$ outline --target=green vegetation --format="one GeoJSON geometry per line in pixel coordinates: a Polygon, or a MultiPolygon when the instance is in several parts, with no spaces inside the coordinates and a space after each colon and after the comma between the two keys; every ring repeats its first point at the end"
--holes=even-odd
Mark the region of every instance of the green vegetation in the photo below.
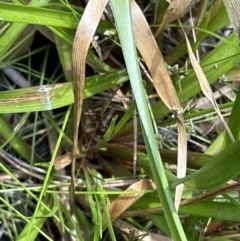
{"type": "Polygon", "coordinates": [[[198,240],[240,240],[239,228],[240,218],[239,207],[240,137],[240,96],[238,92],[240,49],[238,35],[232,31],[228,14],[237,32],[239,28],[231,14],[229,1],[174,1],[169,5],[168,1],[90,0],[83,4],[65,1],[29,0],[0,1],[0,161],[0,214],[1,228],[0,239],[21,241],[44,240],[198,240]]]}

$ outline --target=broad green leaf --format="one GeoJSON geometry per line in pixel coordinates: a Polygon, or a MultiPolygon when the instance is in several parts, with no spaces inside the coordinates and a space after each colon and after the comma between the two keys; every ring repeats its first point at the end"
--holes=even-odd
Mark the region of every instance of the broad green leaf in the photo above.
{"type": "MultiPolygon", "coordinates": [[[[32,24],[48,26],[52,26],[65,28],[76,29],[79,21],[80,15],[76,16],[79,18],[75,18],[71,12],[62,11],[36,7],[24,5],[17,5],[6,3],[0,2],[0,17],[1,21],[15,22],[32,24]]],[[[102,20],[99,24],[98,31],[103,32],[107,29],[113,29],[114,27],[107,21],[102,20]]]]}
{"type": "MultiPolygon", "coordinates": [[[[193,220],[191,220],[192,224],[190,228],[186,227],[190,229],[189,231],[194,234],[195,237],[187,240],[199,240],[195,235],[197,235],[192,229],[193,227],[199,223],[199,219],[197,219],[197,217],[201,218],[202,221],[203,217],[208,218],[213,218],[219,220],[226,220],[230,221],[239,222],[240,220],[240,208],[236,208],[232,203],[219,202],[209,201],[201,201],[203,202],[198,202],[190,204],[185,206],[181,206],[179,210],[179,213],[183,215],[192,215],[193,220]]],[[[167,228],[165,225],[163,217],[161,214],[153,214],[155,215],[150,215],[150,219],[153,221],[156,226],[164,230],[164,233],[169,235],[167,228]]],[[[185,221],[186,222],[188,221],[188,217],[185,221]]],[[[187,232],[187,230],[184,231],[187,232]]],[[[226,241],[226,239],[223,240],[226,241]]]]}
{"type": "MultiPolygon", "coordinates": [[[[67,83],[58,84],[52,85],[46,85],[35,87],[25,88],[13,90],[6,91],[2,91],[0,97],[0,113],[14,113],[29,112],[49,110],[58,108],[69,105],[73,103],[73,92],[72,81],[67,83]]],[[[84,91],[84,98],[87,98],[93,95],[117,85],[118,85],[124,82],[128,79],[127,75],[124,75],[125,70],[119,70],[121,71],[116,71],[109,74],[94,76],[86,78],[86,85],[84,91]],[[121,76],[119,79],[119,75],[121,76]]]]}
{"type": "Polygon", "coordinates": [[[172,187],[176,185],[179,181],[185,183],[185,185],[194,190],[206,190],[213,189],[225,184],[225,183],[239,174],[240,170],[240,150],[239,152],[240,144],[239,140],[234,143],[229,144],[224,150],[205,165],[198,171],[181,179],[177,181],[172,183],[172,187]]]}
{"type": "MultiPolygon", "coordinates": [[[[54,37],[56,46],[58,53],[59,59],[64,72],[65,77],[67,82],[71,82],[73,81],[72,74],[72,67],[71,62],[72,54],[71,54],[73,38],[72,36],[73,34],[73,30],[67,30],[67,36],[71,35],[71,45],[67,40],[66,42],[65,38],[59,37],[59,35],[58,34],[54,34],[54,37]]],[[[54,27],[53,29],[55,29],[54,27]]]]}
{"type": "Polygon", "coordinates": [[[240,207],[238,208],[234,205],[232,203],[208,201],[204,201],[202,202],[198,202],[190,204],[185,206],[181,206],[179,212],[182,214],[186,214],[199,216],[206,217],[210,217],[223,220],[228,220],[233,221],[240,222],[240,207]]]}
{"type": "MultiPolygon", "coordinates": [[[[27,26],[23,21],[14,21],[14,23],[10,25],[7,30],[3,33],[2,33],[0,49],[0,60],[1,60],[6,56],[4,56],[9,50],[9,49],[17,38],[22,34],[24,30],[27,26]]],[[[21,7],[21,6],[30,8],[33,7],[39,7],[44,5],[48,3],[50,1],[48,0],[31,0],[28,6],[24,4],[22,6],[20,2],[15,4],[11,4],[14,8],[16,8],[21,7]],[[21,5],[17,5],[18,4],[19,4],[21,5]]],[[[4,14],[6,14],[7,8],[10,4],[7,5],[3,5],[2,8],[0,6],[0,22],[3,23],[8,20],[4,18],[4,14]]],[[[36,30],[32,29],[29,35],[31,36],[36,30]]],[[[19,16],[23,19],[22,12],[19,12],[18,15],[19,16]]],[[[12,16],[14,20],[14,16],[10,15],[12,16]]],[[[11,22],[10,19],[9,22],[11,22]]],[[[0,5],[2,4],[1,2],[0,5]]]]}
{"type": "MultiPolygon", "coordinates": [[[[9,49],[15,41],[24,30],[27,26],[27,24],[19,23],[14,23],[10,25],[5,32],[0,35],[2,35],[1,37],[0,54],[0,60],[3,60],[4,57],[6,57],[6,53],[10,50],[9,49]]],[[[1,14],[0,12],[0,16],[1,18],[1,14]]],[[[0,11],[1,13],[1,9],[0,11]]]]}
{"type": "Polygon", "coordinates": [[[159,227],[159,231],[160,229],[162,233],[163,232],[164,234],[169,236],[170,235],[170,231],[167,225],[166,226],[167,222],[166,224],[166,219],[163,215],[157,214],[152,214],[154,215],[149,215],[149,219],[153,222],[153,224],[157,226],[158,229],[159,227]]]}
{"type": "Polygon", "coordinates": [[[222,132],[222,133],[218,135],[218,136],[211,144],[204,153],[207,154],[214,155],[218,154],[221,150],[222,148],[223,150],[222,146],[224,142],[225,134],[225,132],[222,132]]]}
{"type": "MultiPolygon", "coordinates": [[[[239,140],[240,138],[240,127],[239,123],[240,115],[240,91],[238,91],[237,97],[234,104],[233,109],[232,109],[228,124],[235,138],[235,139],[239,140]]],[[[225,135],[225,137],[222,148],[223,150],[230,142],[231,144],[231,141],[228,135],[225,135]]]]}

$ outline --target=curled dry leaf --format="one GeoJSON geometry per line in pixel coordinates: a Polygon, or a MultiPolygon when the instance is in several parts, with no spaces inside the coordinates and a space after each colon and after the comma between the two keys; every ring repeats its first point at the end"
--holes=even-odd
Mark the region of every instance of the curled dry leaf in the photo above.
{"type": "MultiPolygon", "coordinates": [[[[152,180],[141,180],[137,182],[128,187],[125,191],[114,200],[110,203],[108,211],[109,211],[109,215],[112,221],[116,219],[127,209],[140,198],[146,193],[142,192],[138,192],[141,191],[155,189],[156,189],[156,185],[154,184],[152,180]],[[131,190],[133,193],[130,194],[131,190]]],[[[103,229],[107,228],[106,227],[106,218],[103,213],[103,229]]]]}
{"type": "MultiPolygon", "coordinates": [[[[141,10],[135,1],[131,1],[131,9],[134,33],[136,45],[144,60],[150,72],[152,79],[157,92],[165,104],[172,112],[176,117],[178,124],[178,155],[177,176],[180,178],[185,176],[186,170],[187,143],[186,131],[185,127],[184,120],[182,113],[182,108],[179,101],[177,94],[175,90],[171,79],[169,75],[164,61],[161,53],[153,35],[149,26],[141,10]]],[[[179,185],[176,190],[175,201],[175,205],[177,210],[181,199],[183,185],[179,185]]]]}
{"type": "Polygon", "coordinates": [[[92,0],[89,0],[78,26],[75,36],[73,44],[72,61],[73,77],[74,93],[74,133],[73,142],[72,157],[71,180],[70,194],[71,206],[73,210],[74,204],[75,180],[75,162],[77,150],[78,142],[78,132],[81,115],[83,99],[83,95],[85,75],[85,69],[87,53],[97,27],[108,0],[100,0],[96,1],[92,0]]]}

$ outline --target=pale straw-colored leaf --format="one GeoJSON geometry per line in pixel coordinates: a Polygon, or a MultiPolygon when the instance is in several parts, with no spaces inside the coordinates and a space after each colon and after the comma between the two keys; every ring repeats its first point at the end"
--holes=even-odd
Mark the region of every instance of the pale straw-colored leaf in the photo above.
{"type": "Polygon", "coordinates": [[[231,131],[222,115],[214,97],[212,90],[208,81],[203,71],[194,54],[191,47],[190,43],[184,30],[183,31],[186,41],[187,47],[190,61],[197,77],[202,91],[203,93],[206,97],[211,103],[213,107],[221,121],[227,132],[232,142],[236,141],[231,131]]]}
{"type": "MultiPolygon", "coordinates": [[[[114,200],[111,202],[108,209],[109,215],[112,221],[116,220],[122,213],[130,207],[140,198],[145,194],[144,190],[147,190],[156,189],[156,186],[153,181],[148,179],[149,180],[144,179],[146,180],[141,180],[135,183],[130,186],[120,195],[114,200]]],[[[103,229],[107,228],[106,227],[106,218],[103,213],[103,229]]]]}
{"type": "Polygon", "coordinates": [[[72,161],[72,156],[70,152],[69,152],[65,154],[60,156],[57,158],[56,159],[54,163],[55,170],[59,171],[60,170],[69,165],[72,161]]]}
{"type": "Polygon", "coordinates": [[[223,0],[223,2],[227,11],[229,18],[237,34],[239,39],[240,39],[240,1],[238,0],[223,0]]]}
{"type": "Polygon", "coordinates": [[[165,26],[169,23],[176,19],[181,15],[183,14],[183,13],[187,8],[190,5],[191,1],[192,0],[168,0],[169,3],[170,1],[170,5],[169,5],[161,23],[157,30],[154,34],[155,37],[157,37],[162,31],[165,26]]]}
{"type": "Polygon", "coordinates": [[[74,131],[73,142],[72,157],[71,178],[70,197],[72,210],[74,206],[75,179],[75,162],[78,145],[78,132],[81,115],[83,99],[83,95],[85,75],[85,69],[87,53],[95,32],[98,25],[103,12],[108,1],[106,0],[100,0],[96,1],[92,0],[89,0],[78,26],[75,36],[73,45],[72,60],[73,77],[74,89],[74,131]]]}
{"type": "MultiPolygon", "coordinates": [[[[172,112],[176,117],[178,125],[178,152],[177,175],[179,178],[184,177],[186,173],[187,140],[186,132],[183,115],[182,114],[182,108],[175,90],[171,79],[169,75],[164,61],[161,53],[153,35],[149,26],[141,10],[135,1],[131,1],[131,9],[134,33],[136,45],[144,60],[150,72],[155,87],[158,94],[165,104],[172,112]]],[[[181,200],[181,197],[183,189],[183,185],[179,185],[176,189],[175,201],[175,205],[177,209],[181,200]]]]}

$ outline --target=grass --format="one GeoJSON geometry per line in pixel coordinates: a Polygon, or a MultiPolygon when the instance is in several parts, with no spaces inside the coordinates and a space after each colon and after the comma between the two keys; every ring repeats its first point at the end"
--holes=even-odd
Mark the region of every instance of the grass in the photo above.
{"type": "Polygon", "coordinates": [[[27,4],[23,1],[16,0],[8,3],[0,2],[1,38],[0,51],[1,79],[0,92],[0,154],[1,162],[0,166],[1,184],[0,194],[1,240],[195,240],[240,240],[238,229],[240,220],[239,207],[239,109],[238,81],[239,77],[239,39],[229,26],[228,3],[217,0],[210,6],[208,1],[194,1],[188,9],[188,1],[183,1],[176,9],[173,3],[168,11],[168,3],[163,1],[149,2],[121,0],[111,0],[111,6],[105,0],[89,1],[87,5],[79,5],[65,1],[34,0],[27,4]],[[179,15],[181,23],[176,20],[179,15]]]}

